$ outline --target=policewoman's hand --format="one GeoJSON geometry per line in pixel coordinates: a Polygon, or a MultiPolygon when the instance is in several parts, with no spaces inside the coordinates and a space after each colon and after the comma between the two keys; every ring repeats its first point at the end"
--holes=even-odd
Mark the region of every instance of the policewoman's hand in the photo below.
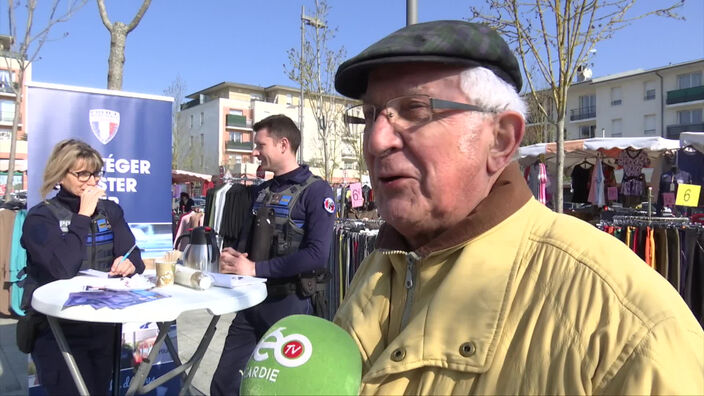
{"type": "Polygon", "coordinates": [[[226,273],[250,276],[256,276],[255,263],[247,258],[248,254],[239,252],[236,250],[228,247],[223,249],[220,256],[220,273],[226,273]]]}
{"type": "Polygon", "coordinates": [[[80,202],[79,210],[78,214],[84,215],[89,217],[93,215],[97,206],[98,200],[102,197],[106,195],[104,190],[96,186],[89,186],[82,192],[80,202]]]}
{"type": "Polygon", "coordinates": [[[108,276],[120,276],[125,277],[133,274],[136,268],[129,258],[124,260],[125,261],[120,262],[123,256],[119,256],[114,260],[108,276]]]}

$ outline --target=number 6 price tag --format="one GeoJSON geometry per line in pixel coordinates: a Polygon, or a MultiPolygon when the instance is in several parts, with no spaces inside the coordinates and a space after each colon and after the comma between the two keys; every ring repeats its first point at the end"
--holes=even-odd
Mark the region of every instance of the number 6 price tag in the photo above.
{"type": "Polygon", "coordinates": [[[701,186],[697,185],[683,184],[679,184],[678,187],[677,195],[675,204],[679,206],[685,206],[694,207],[698,206],[700,192],[701,186]]]}

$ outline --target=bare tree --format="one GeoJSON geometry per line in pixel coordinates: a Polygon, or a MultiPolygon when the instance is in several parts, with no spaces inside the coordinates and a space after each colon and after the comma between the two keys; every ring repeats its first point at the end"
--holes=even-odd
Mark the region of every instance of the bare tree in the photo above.
{"type": "Polygon", "coordinates": [[[163,90],[164,95],[173,97],[175,99],[172,103],[172,169],[177,169],[178,159],[181,155],[183,150],[182,145],[182,140],[183,138],[178,120],[180,109],[184,99],[186,90],[186,84],[179,74],[176,77],[167,88],[163,90]]]}
{"type": "Polygon", "coordinates": [[[42,47],[50,38],[49,33],[56,24],[66,22],[85,4],[87,0],[68,0],[59,12],[59,7],[63,2],[59,0],[55,0],[48,6],[46,19],[39,21],[35,20],[35,13],[37,6],[37,0],[28,0],[24,2],[13,0],[8,0],[9,31],[11,42],[9,48],[2,48],[2,55],[5,61],[7,70],[15,74],[14,80],[10,78],[11,83],[6,87],[15,94],[14,105],[14,112],[12,128],[10,139],[10,151],[8,169],[8,177],[4,199],[9,200],[13,191],[13,181],[15,169],[16,149],[21,110],[21,105],[23,101],[25,74],[28,68],[37,58],[42,47]],[[17,22],[17,9],[22,9],[26,17],[24,24],[17,22]]]}
{"type": "Polygon", "coordinates": [[[554,139],[554,133],[556,126],[554,123],[554,111],[555,107],[552,101],[552,93],[548,90],[541,90],[533,94],[525,95],[524,98],[528,107],[528,118],[526,121],[526,130],[525,135],[521,143],[522,146],[525,146],[538,143],[549,142],[554,139]],[[541,106],[548,112],[546,114],[540,111],[541,106]]]}
{"type": "Polygon", "coordinates": [[[135,29],[150,6],[151,0],[144,0],[139,10],[131,22],[127,25],[119,21],[111,22],[109,18],[105,7],[104,0],[97,0],[100,16],[104,25],[110,33],[110,53],[108,61],[108,66],[107,89],[122,90],[123,69],[125,60],[125,49],[127,36],[131,31],[135,29]]]}
{"type": "Polygon", "coordinates": [[[293,48],[288,51],[289,61],[289,67],[284,66],[285,71],[289,78],[302,86],[309,105],[313,112],[316,121],[318,146],[316,159],[310,162],[321,166],[325,180],[331,181],[335,170],[339,167],[340,138],[343,134],[345,129],[342,120],[345,103],[337,97],[334,87],[334,78],[335,72],[345,55],[344,47],[336,51],[329,49],[328,42],[334,38],[336,30],[329,27],[326,20],[329,10],[326,0],[316,0],[314,15],[307,20],[315,28],[307,30],[302,52],[293,48]]]}
{"type": "MultiPolygon", "coordinates": [[[[555,192],[553,201],[555,210],[563,212],[564,142],[564,129],[568,91],[580,66],[587,64],[590,52],[598,42],[612,38],[615,32],[646,16],[655,15],[681,19],[674,11],[683,5],[683,0],[670,0],[671,5],[631,16],[629,11],[638,0],[485,0],[488,10],[487,14],[477,7],[470,7],[474,20],[487,23],[501,32],[514,47],[525,74],[530,96],[545,87],[551,94],[554,108],[553,122],[556,127],[557,155],[555,192]]],[[[547,108],[535,97],[538,110],[547,117],[551,116],[547,108]]]]}

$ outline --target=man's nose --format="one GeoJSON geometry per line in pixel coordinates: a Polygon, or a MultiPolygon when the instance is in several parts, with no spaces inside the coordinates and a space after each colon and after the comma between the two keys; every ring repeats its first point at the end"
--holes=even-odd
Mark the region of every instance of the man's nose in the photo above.
{"type": "Polygon", "coordinates": [[[369,154],[377,156],[385,152],[389,152],[403,147],[403,142],[401,134],[396,129],[390,121],[389,116],[386,111],[379,113],[374,122],[365,133],[365,145],[369,154]]]}

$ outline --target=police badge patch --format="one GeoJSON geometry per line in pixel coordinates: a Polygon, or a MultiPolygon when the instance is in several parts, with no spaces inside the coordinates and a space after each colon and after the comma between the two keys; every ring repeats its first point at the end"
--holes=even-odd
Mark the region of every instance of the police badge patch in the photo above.
{"type": "Polygon", "coordinates": [[[323,205],[325,210],[329,213],[331,213],[331,214],[335,212],[335,204],[333,200],[331,198],[327,197],[324,201],[323,205]]]}
{"type": "Polygon", "coordinates": [[[106,109],[91,109],[89,112],[89,122],[93,133],[101,143],[106,144],[112,140],[116,136],[120,123],[120,113],[118,112],[106,109]]]}

